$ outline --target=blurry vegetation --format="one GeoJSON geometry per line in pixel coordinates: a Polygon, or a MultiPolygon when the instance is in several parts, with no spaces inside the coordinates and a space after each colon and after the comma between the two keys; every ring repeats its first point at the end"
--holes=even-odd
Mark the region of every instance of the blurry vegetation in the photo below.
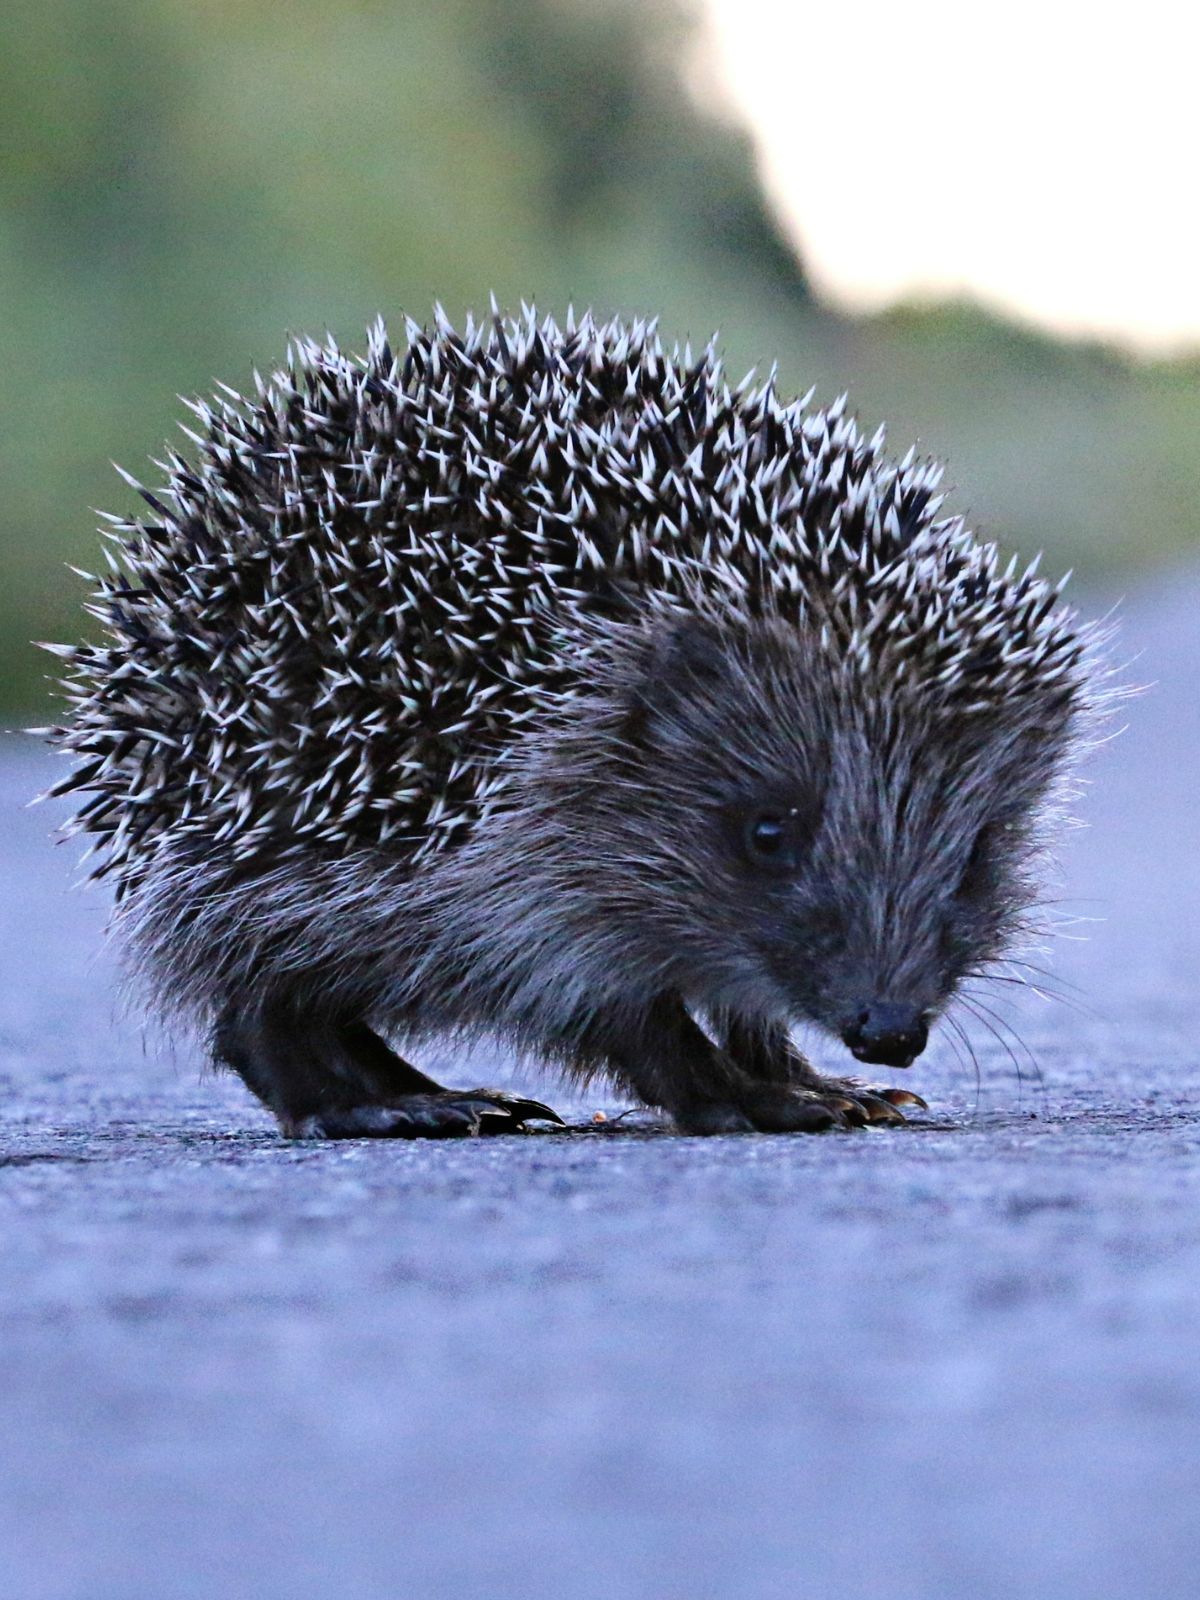
{"type": "Polygon", "coordinates": [[[183,412],[176,398],[278,360],[288,331],[332,332],[355,348],[374,314],[426,316],[436,298],[454,314],[529,299],[558,315],[569,303],[660,316],[668,335],[703,342],[717,328],[735,374],[778,358],[785,390],[815,385],[825,399],[846,388],[869,427],[885,416],[900,450],[916,437],[947,459],[982,530],[1029,549],[1045,543],[1055,566],[1139,562],[1195,539],[1200,488],[1200,366],[1142,363],[1033,336],[968,309],[944,308],[854,323],[816,307],[759,194],[747,140],[692,102],[679,69],[691,46],[685,17],[649,0],[390,0],[49,0],[0,13],[0,486],[0,706],[28,707],[41,695],[47,664],[25,641],[77,635],[81,589],[62,563],[96,563],[92,507],[130,504],[109,459],[140,472],[183,412]]]}

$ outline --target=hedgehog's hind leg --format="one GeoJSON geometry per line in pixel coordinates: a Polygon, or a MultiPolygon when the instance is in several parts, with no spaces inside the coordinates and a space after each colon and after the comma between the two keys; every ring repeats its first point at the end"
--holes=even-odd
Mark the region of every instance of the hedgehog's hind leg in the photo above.
{"type": "Polygon", "coordinates": [[[759,1024],[734,1014],[722,1019],[720,1030],[726,1050],[751,1077],[772,1084],[788,1084],[835,1108],[849,1123],[860,1126],[868,1122],[903,1123],[906,1119],[900,1107],[906,1105],[927,1109],[924,1100],[910,1091],[860,1083],[853,1079],[829,1077],[817,1072],[791,1041],[786,1028],[777,1024],[759,1024]]]}
{"type": "Polygon", "coordinates": [[[517,1131],[529,1120],[561,1121],[553,1111],[539,1103],[492,1090],[447,1090],[406,1062],[362,1022],[337,1022],[288,1006],[261,1006],[225,1009],[213,1033],[215,1059],[235,1070],[255,1095],[277,1116],[282,1132],[293,1138],[450,1137],[517,1131]]]}

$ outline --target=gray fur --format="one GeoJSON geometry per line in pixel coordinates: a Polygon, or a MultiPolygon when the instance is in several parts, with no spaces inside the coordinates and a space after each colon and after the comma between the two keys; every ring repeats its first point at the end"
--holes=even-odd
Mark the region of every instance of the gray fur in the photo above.
{"type": "MultiPolygon", "coordinates": [[[[369,1023],[398,1041],[440,1032],[497,1031],[581,1074],[605,1071],[688,1126],[807,1126],[779,1097],[816,1094],[820,1081],[786,1042],[786,1024],[805,1019],[836,1033],[881,998],[929,1018],[1026,931],[1044,846],[1078,748],[1102,701],[1096,639],[1032,568],[1021,574],[939,509],[937,466],[911,456],[897,466],[837,407],[811,411],[747,384],[731,392],[714,355],[667,354],[646,325],[496,321],[457,336],[440,316],[396,358],[379,326],[362,361],[307,344],[254,397],[198,406],[197,463],[172,455],[150,520],[116,525],[114,561],[93,602],[108,642],[69,650],[71,715],[51,736],[80,763],[59,789],[92,791],[73,826],[93,836],[118,889],[117,932],[164,1009],[212,1025],[271,1012],[299,1031],[330,1019],[369,1023]],[[747,858],[746,818],[784,814],[796,855],[784,873],[747,858]]],[[[288,1127],[309,1114],[255,1086],[288,1127]]],[[[224,1055],[250,1050],[248,1022],[224,1055]]]]}

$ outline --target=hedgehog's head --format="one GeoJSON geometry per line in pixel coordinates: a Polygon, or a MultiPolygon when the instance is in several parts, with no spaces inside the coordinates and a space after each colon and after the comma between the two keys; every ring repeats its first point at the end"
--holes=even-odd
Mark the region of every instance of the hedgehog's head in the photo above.
{"type": "Polygon", "coordinates": [[[672,620],[659,625],[643,657],[625,732],[628,748],[619,798],[630,842],[609,851],[626,915],[644,925],[676,984],[694,1005],[813,1021],[839,1036],[860,1060],[904,1067],[923,1050],[930,1025],[963,979],[1000,953],[1026,921],[1036,893],[1035,865],[1045,816],[1071,750],[1083,689],[1077,642],[1069,671],[1043,655],[1040,672],[1023,672],[1016,628],[1008,639],[978,639],[956,666],[934,652],[860,648],[819,627],[774,618],[746,621],[672,620]]]}

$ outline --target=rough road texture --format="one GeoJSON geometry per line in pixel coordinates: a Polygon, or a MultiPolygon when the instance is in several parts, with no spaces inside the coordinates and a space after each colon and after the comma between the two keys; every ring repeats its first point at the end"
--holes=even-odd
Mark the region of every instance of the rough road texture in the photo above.
{"type": "Polygon", "coordinates": [[[97,896],[68,895],[69,851],[47,847],[48,814],[16,809],[49,769],[12,738],[0,766],[3,905],[0,909],[0,1593],[15,1600],[211,1600],[211,1596],[439,1600],[758,1600],[762,1597],[1141,1597],[1190,1593],[1200,1561],[1200,653],[1200,582],[1188,575],[1126,606],[1125,646],[1154,692],[1130,710],[1131,729],[1095,767],[1089,831],[1071,846],[1067,893],[1080,913],[1105,917],[1086,945],[1062,944],[1056,971],[1082,988],[1085,1011],[1033,1003],[1018,1017],[1045,1079],[1018,1084],[1006,1052],[975,1027],[983,1091],[943,1042],[899,1080],[927,1094],[931,1116],[899,1132],[699,1140],[616,1132],[434,1144],[283,1145],[236,1084],[203,1078],[191,1053],[170,1057],[115,1014],[97,896]]]}

